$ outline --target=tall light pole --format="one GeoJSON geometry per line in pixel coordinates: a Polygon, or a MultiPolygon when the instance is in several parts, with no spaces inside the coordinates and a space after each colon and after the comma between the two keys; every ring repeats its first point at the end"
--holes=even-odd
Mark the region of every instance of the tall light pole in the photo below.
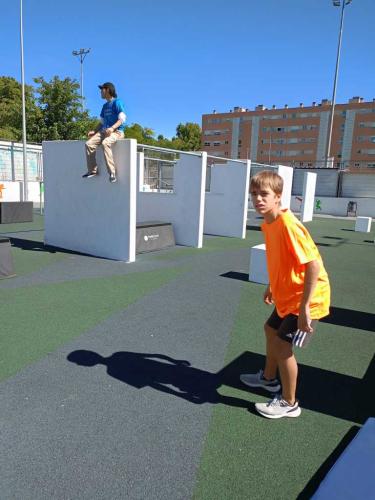
{"type": "Polygon", "coordinates": [[[338,43],[336,63],[333,90],[331,111],[329,123],[329,132],[328,136],[326,153],[325,158],[326,162],[326,166],[328,166],[330,155],[334,115],[335,104],[338,73],[340,58],[343,29],[344,15],[345,7],[353,0],[333,0],[333,5],[336,7],[341,7],[341,16],[339,36],[338,43]]]}
{"type": "Polygon", "coordinates": [[[28,197],[28,186],[27,163],[27,154],[26,131],[25,91],[24,64],[23,37],[23,2],[24,1],[20,0],[20,37],[21,59],[21,77],[22,99],[22,127],[23,149],[23,186],[22,195],[23,201],[27,201],[28,197]]]}
{"type": "Polygon", "coordinates": [[[81,97],[81,101],[82,111],[84,108],[84,104],[83,97],[84,99],[83,90],[83,62],[86,56],[90,51],[92,49],[88,48],[88,49],[81,48],[81,49],[73,51],[71,55],[78,56],[80,59],[80,85],[81,97]]]}

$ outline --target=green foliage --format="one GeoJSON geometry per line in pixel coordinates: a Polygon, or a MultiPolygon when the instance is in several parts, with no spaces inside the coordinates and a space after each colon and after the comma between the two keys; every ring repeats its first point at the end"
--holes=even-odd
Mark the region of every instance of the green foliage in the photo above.
{"type": "MultiPolygon", "coordinates": [[[[4,76],[0,78],[0,138],[17,141],[22,139],[22,90],[21,85],[18,81],[11,77],[4,76]]],[[[35,103],[33,87],[26,84],[25,89],[25,99],[26,113],[30,118],[30,127],[34,127],[37,112],[37,108],[35,103]]]]}
{"type": "Polygon", "coordinates": [[[62,80],[56,76],[49,82],[45,81],[43,77],[35,78],[34,82],[39,86],[36,88],[37,102],[40,113],[37,130],[35,130],[37,143],[43,140],[69,140],[80,139],[86,137],[87,131],[95,127],[98,121],[90,117],[87,111],[82,111],[79,90],[80,86],[76,81],[69,78],[62,80]]]}
{"type": "Polygon", "coordinates": [[[126,127],[124,133],[124,138],[133,138],[137,140],[137,142],[141,144],[156,145],[158,141],[154,137],[154,132],[151,128],[143,127],[139,123],[135,123],[126,127]]]}
{"type": "Polygon", "coordinates": [[[176,129],[176,137],[169,139],[160,134],[155,138],[153,129],[143,127],[137,123],[127,126],[124,134],[126,138],[132,138],[136,139],[138,143],[142,144],[158,146],[163,148],[180,150],[185,151],[196,151],[201,149],[201,129],[198,124],[189,122],[185,124],[180,123],[176,129]]]}
{"type": "Polygon", "coordinates": [[[185,124],[180,123],[177,127],[176,131],[178,140],[181,141],[182,145],[181,149],[187,151],[196,151],[201,149],[201,129],[199,125],[195,123],[188,122],[185,124]]]}

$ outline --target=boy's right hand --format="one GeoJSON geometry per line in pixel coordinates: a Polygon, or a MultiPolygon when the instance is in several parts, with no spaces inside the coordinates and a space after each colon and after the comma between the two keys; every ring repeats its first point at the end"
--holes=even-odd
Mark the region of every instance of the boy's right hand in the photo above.
{"type": "Polygon", "coordinates": [[[268,305],[272,305],[273,303],[272,294],[269,284],[265,292],[264,293],[264,298],[263,296],[264,302],[268,305]]]}

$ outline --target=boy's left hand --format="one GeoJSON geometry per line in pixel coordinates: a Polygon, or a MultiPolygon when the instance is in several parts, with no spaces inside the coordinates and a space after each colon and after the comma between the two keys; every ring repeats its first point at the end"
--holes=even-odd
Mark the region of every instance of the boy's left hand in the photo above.
{"type": "Polygon", "coordinates": [[[304,308],[300,310],[298,318],[298,324],[297,322],[298,329],[304,332],[313,332],[313,328],[311,326],[311,322],[310,313],[309,309],[304,308]]]}

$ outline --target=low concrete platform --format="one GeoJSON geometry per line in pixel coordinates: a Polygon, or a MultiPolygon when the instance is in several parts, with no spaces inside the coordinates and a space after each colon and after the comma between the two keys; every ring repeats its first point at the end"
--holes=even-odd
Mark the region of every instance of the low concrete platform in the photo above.
{"type": "Polygon", "coordinates": [[[33,222],[33,202],[24,201],[18,202],[6,202],[2,201],[4,202],[0,202],[0,224],[16,223],[21,222],[33,222]]]}

